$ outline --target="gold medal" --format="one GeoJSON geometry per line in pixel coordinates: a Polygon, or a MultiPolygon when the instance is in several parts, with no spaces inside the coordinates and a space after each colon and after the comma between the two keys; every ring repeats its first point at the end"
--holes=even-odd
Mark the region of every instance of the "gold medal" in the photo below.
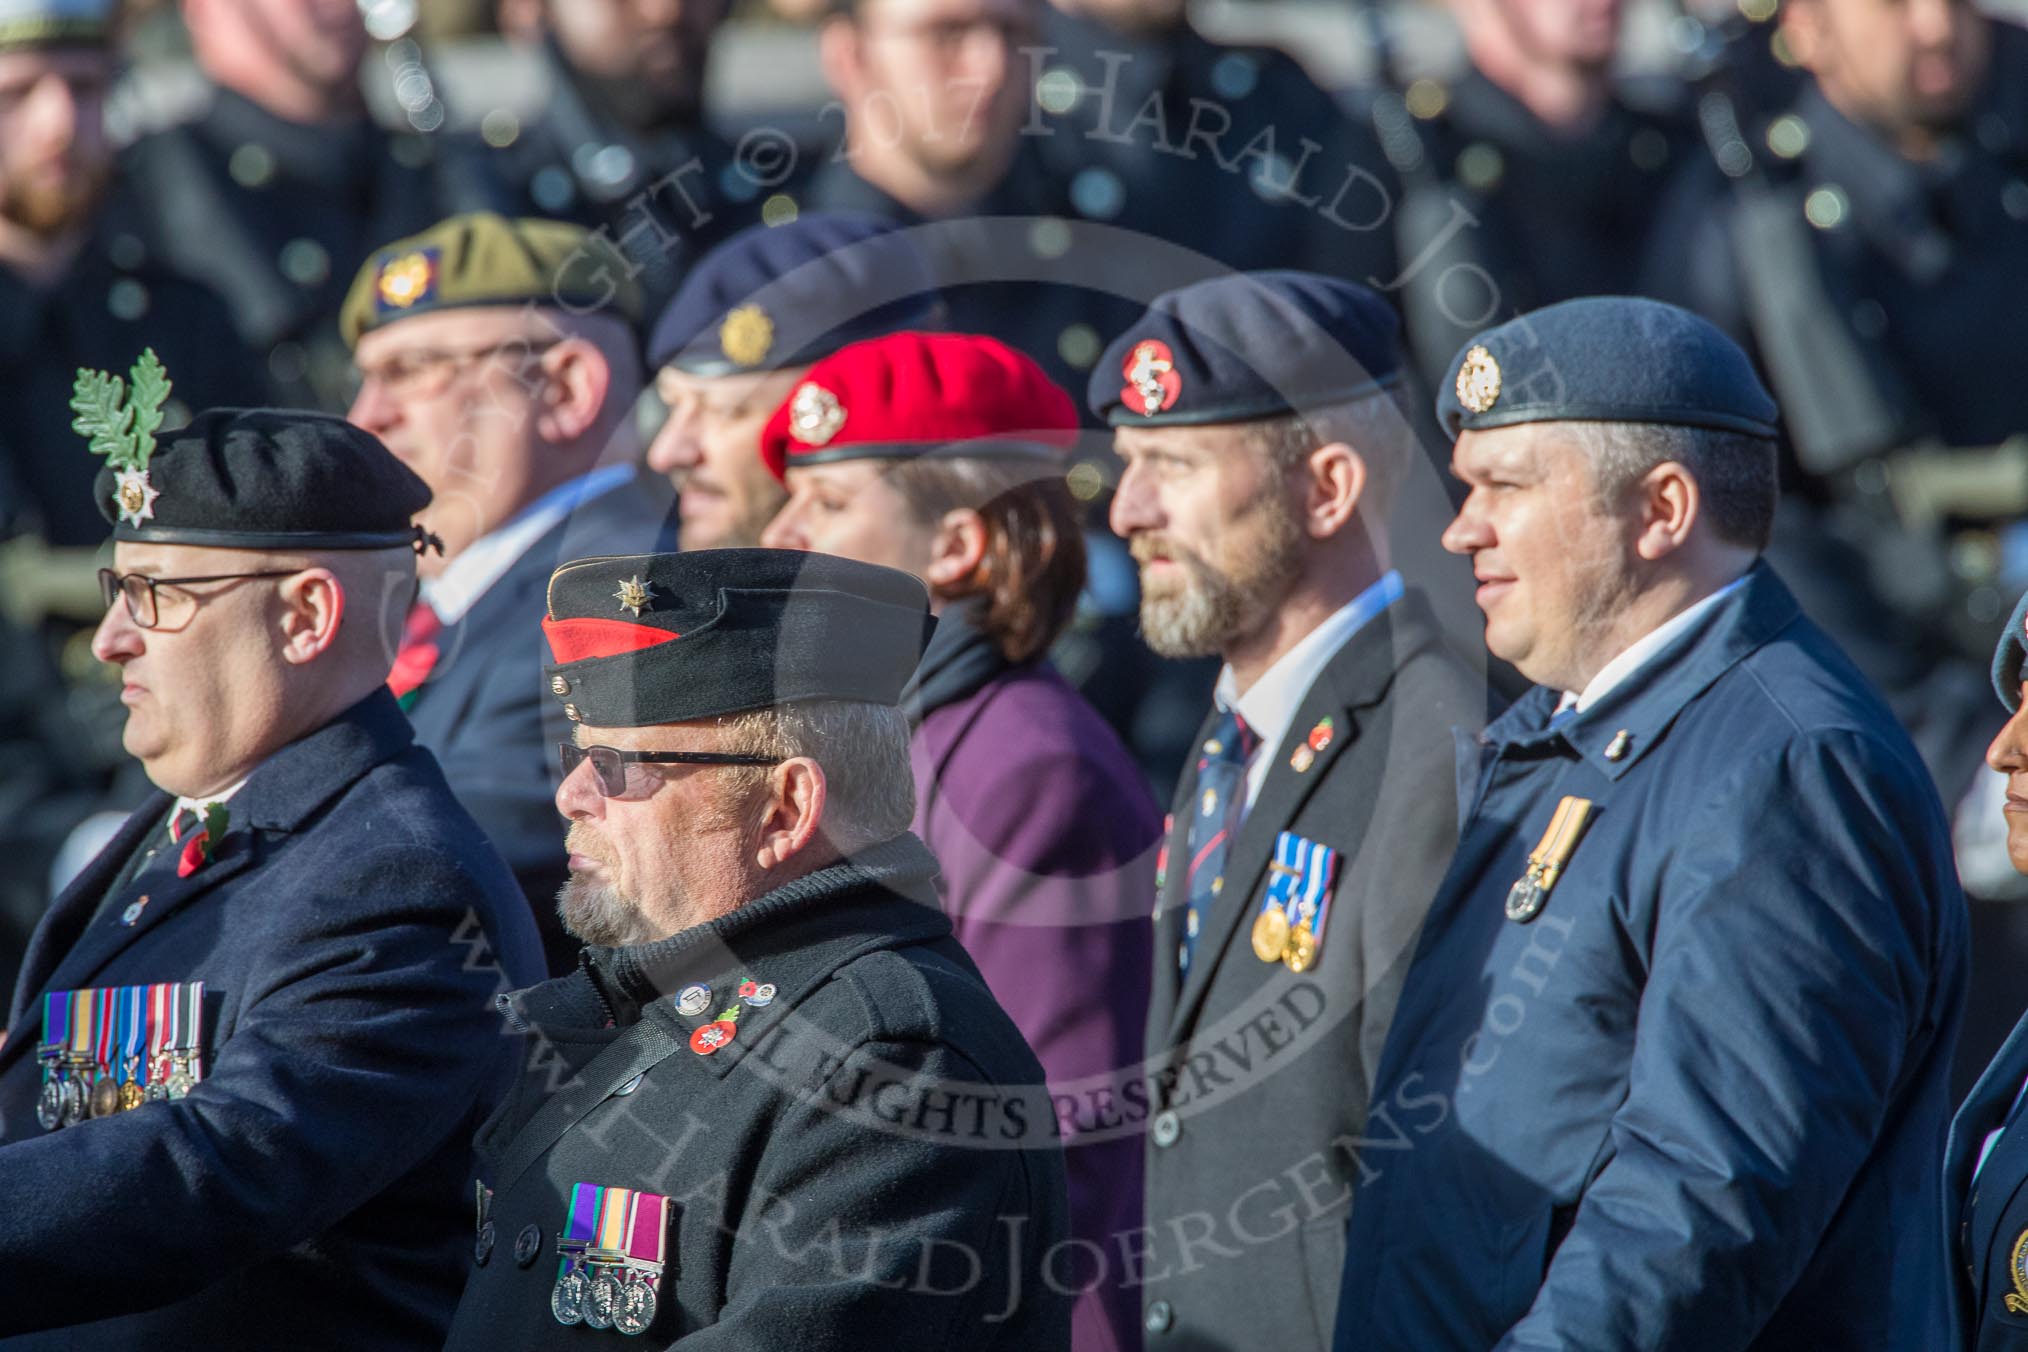
{"type": "Polygon", "coordinates": [[[1282,960],[1289,939],[1290,927],[1284,911],[1278,906],[1265,909],[1258,916],[1252,930],[1251,942],[1255,954],[1261,961],[1271,963],[1282,960]]]}
{"type": "Polygon", "coordinates": [[[145,1092],[140,1084],[131,1080],[119,1088],[119,1111],[128,1111],[141,1106],[145,1099],[145,1092]]]}
{"type": "Polygon", "coordinates": [[[119,1090],[110,1074],[103,1074],[92,1085],[89,1098],[91,1116],[95,1118],[107,1117],[119,1110],[119,1090]]]}
{"type": "Polygon", "coordinates": [[[1318,945],[1314,934],[1305,921],[1289,933],[1281,960],[1290,971],[1298,974],[1306,972],[1315,964],[1318,952],[1318,945]]]}

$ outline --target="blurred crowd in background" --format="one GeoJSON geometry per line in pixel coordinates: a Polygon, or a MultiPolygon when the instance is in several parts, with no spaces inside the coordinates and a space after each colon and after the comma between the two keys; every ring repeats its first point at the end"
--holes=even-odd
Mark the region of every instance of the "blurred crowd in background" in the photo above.
{"type": "MultiPolygon", "coordinates": [[[[1786,497],[1772,560],[1908,723],[1958,821],[1967,889],[1993,903],[2017,895],[1980,757],[1996,723],[1983,667],[1995,627],[2028,582],[2028,382],[2012,369],[2028,335],[2028,35],[2005,13],[1947,0],[1741,0],[1736,4],[1603,0],[1251,0],[231,0],[150,0],[125,7],[113,46],[9,42],[66,5],[0,0],[0,608],[0,973],[7,974],[51,893],[99,841],[79,824],[133,807],[146,785],[121,752],[117,681],[89,653],[104,535],[66,401],[77,366],[122,369],[151,345],[170,369],[180,410],[269,403],[346,412],[359,385],[339,306],[369,252],[462,210],[560,218],[605,230],[636,268],[651,316],[702,253],[735,231],[818,209],[962,224],[935,265],[950,328],[1000,336],[1080,391],[1101,351],[1155,293],[1225,269],[1300,267],[1368,282],[1398,305],[1417,367],[1433,380],[1468,334],[1515,313],[1580,294],[1644,293],[1697,308],[1747,345],[1784,408],[1786,497]]],[[[1159,661],[1135,637],[1134,566],[1104,525],[1110,460],[1097,436],[1069,479],[1089,514],[1090,582],[1056,662],[1121,731],[1164,800],[1202,711],[1214,668],[1159,661]]],[[[2012,1025],[2013,912],[1985,905],[1970,1042],[2012,1025]]],[[[644,442],[666,414],[650,382],[637,414],[644,442]]]]}

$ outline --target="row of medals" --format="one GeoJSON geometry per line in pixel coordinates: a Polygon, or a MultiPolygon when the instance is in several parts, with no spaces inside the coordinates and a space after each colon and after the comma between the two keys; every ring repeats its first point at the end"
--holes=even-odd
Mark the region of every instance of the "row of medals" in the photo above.
{"type": "Polygon", "coordinates": [[[571,1266],[557,1281],[552,1291],[551,1310],[558,1323],[568,1326],[582,1323],[596,1330],[613,1329],[630,1336],[642,1334],[652,1323],[657,1309],[656,1283],[660,1275],[658,1265],[642,1263],[614,1250],[584,1249],[579,1242],[561,1239],[558,1244],[571,1266]]]}
{"type": "Polygon", "coordinates": [[[140,1058],[132,1058],[127,1083],[119,1084],[110,1070],[92,1060],[65,1057],[42,1086],[37,1103],[37,1120],[45,1131],[72,1126],[87,1118],[102,1118],[139,1107],[146,1102],[168,1101],[185,1097],[196,1082],[186,1055],[158,1057],[143,1083],[140,1058]]]}
{"type": "Polygon", "coordinates": [[[1260,960],[1267,963],[1280,962],[1293,972],[1304,973],[1314,966],[1318,951],[1318,942],[1312,929],[1315,904],[1306,900],[1299,905],[1299,922],[1292,927],[1283,908],[1278,905],[1263,910],[1256,919],[1251,936],[1253,951],[1260,960]]]}

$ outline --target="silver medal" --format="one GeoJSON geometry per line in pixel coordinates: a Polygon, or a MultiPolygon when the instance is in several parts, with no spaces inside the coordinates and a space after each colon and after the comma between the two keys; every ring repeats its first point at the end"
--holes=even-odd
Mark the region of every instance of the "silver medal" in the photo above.
{"type": "Polygon", "coordinates": [[[614,1327],[623,1334],[633,1336],[643,1333],[653,1322],[658,1307],[653,1279],[643,1276],[638,1276],[623,1285],[618,1308],[614,1311],[614,1327]]]}
{"type": "Polygon", "coordinates": [[[63,1125],[63,1103],[62,1082],[53,1076],[43,1082],[38,1098],[36,1113],[39,1125],[46,1131],[53,1131],[63,1125]]]}
{"type": "Polygon", "coordinates": [[[574,1267],[558,1279],[552,1291],[551,1306],[553,1317],[562,1325],[569,1326],[585,1322],[585,1279],[581,1268],[574,1267]]]}
{"type": "Polygon", "coordinates": [[[63,1080],[60,1092],[60,1106],[59,1111],[60,1125],[64,1127],[73,1126],[84,1119],[86,1107],[83,1087],[76,1079],[67,1077],[63,1080]]]}
{"type": "Polygon", "coordinates": [[[610,1270],[600,1270],[590,1280],[583,1303],[584,1321],[587,1326],[602,1330],[613,1327],[616,1314],[622,1300],[619,1282],[610,1270]]]}

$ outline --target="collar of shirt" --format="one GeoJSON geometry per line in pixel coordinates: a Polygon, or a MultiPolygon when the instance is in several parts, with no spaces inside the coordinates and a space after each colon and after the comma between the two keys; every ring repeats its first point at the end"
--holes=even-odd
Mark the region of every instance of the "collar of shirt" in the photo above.
{"type": "Polygon", "coordinates": [[[1740,588],[1746,580],[1745,574],[1731,583],[1693,604],[1635,642],[1603,667],[1581,693],[1563,692],[1555,708],[1557,715],[1571,708],[1581,712],[1633,675],[1654,656],[1678,636],[1687,633],[1709,614],[1724,598],[1740,588]]]}
{"type": "Polygon", "coordinates": [[[1247,807],[1255,802],[1274,756],[1258,754],[1262,749],[1271,753],[1279,746],[1309,690],[1326,665],[1358,631],[1405,594],[1400,573],[1390,570],[1282,655],[1243,696],[1237,695],[1235,678],[1229,665],[1221,670],[1214,695],[1220,709],[1235,709],[1260,741],[1247,769],[1247,807]]]}
{"type": "Polygon", "coordinates": [[[179,813],[188,810],[201,820],[204,808],[210,805],[226,803],[243,788],[247,781],[247,776],[219,793],[197,798],[178,796],[172,807],[169,820],[174,821],[179,813]]]}
{"type": "Polygon", "coordinates": [[[448,563],[441,574],[422,583],[420,593],[446,627],[458,623],[471,608],[542,536],[581,505],[631,482],[637,471],[633,465],[624,464],[601,467],[556,487],[498,528],[474,542],[448,563]]]}

